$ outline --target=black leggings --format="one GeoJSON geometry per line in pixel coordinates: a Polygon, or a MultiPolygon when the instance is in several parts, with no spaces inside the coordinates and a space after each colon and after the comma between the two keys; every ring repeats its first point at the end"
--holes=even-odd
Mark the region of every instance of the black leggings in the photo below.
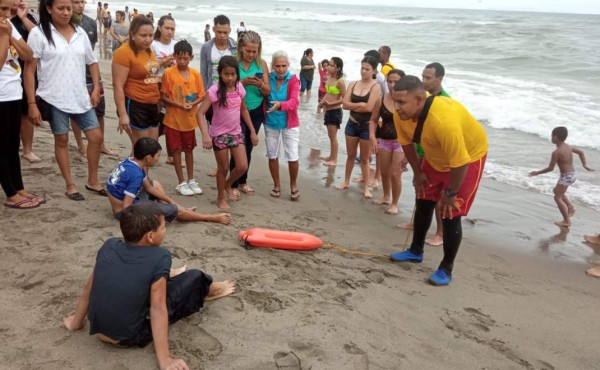
{"type": "MultiPolygon", "coordinates": [[[[251,154],[254,146],[251,141],[250,133],[247,126],[243,120],[241,119],[242,132],[245,136],[245,147],[248,165],[248,170],[243,174],[232,184],[232,188],[238,188],[239,186],[247,183],[247,178],[251,160],[251,154]]],[[[262,103],[260,106],[254,109],[249,111],[250,117],[255,131],[258,136],[261,126],[265,119],[262,103]]],[[[235,162],[232,155],[231,157],[230,162],[230,171],[235,168],[235,162]]]]}
{"type": "Polygon", "coordinates": [[[7,198],[15,196],[17,192],[24,189],[22,178],[19,153],[20,139],[21,107],[21,100],[17,100],[6,102],[0,102],[0,117],[1,121],[0,130],[0,183],[7,197],[7,198]]]}
{"type": "MultiPolygon", "coordinates": [[[[443,227],[443,241],[444,257],[439,266],[440,269],[444,269],[450,275],[453,268],[453,264],[459,249],[462,239],[462,227],[461,220],[462,216],[457,216],[451,219],[446,218],[442,219],[443,227]]],[[[414,221],[414,226],[413,239],[409,249],[416,254],[422,254],[424,250],[425,238],[431,224],[436,205],[436,201],[423,200],[417,199],[414,221]]]]}

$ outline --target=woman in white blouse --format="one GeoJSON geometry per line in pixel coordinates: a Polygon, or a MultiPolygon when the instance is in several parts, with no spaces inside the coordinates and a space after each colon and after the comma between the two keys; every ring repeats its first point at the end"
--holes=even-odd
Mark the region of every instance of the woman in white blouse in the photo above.
{"type": "Polygon", "coordinates": [[[69,117],[73,119],[85,134],[88,142],[87,154],[88,166],[88,179],[85,188],[89,191],[102,196],[106,196],[106,192],[98,180],[98,166],[101,146],[103,138],[93,107],[97,105],[100,99],[99,68],[89,40],[84,30],[70,22],[72,11],[71,0],[41,0],[39,9],[40,19],[40,26],[32,30],[27,41],[33,52],[33,60],[26,63],[24,80],[29,109],[28,118],[35,125],[40,125],[43,120],[48,120],[55,139],[55,156],[66,185],[65,195],[72,200],[80,201],[86,199],[78,190],[71,175],[68,145],[69,117]],[[86,88],[85,65],[90,66],[93,82],[93,90],[91,97],[86,88]],[[39,85],[36,92],[34,82],[37,67],[39,85]]]}

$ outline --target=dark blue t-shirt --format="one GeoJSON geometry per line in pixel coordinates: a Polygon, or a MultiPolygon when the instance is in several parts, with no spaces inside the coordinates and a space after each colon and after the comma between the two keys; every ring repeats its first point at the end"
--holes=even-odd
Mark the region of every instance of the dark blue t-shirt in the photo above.
{"type": "Polygon", "coordinates": [[[162,277],[168,279],[172,261],[170,252],[166,249],[161,247],[142,247],[128,245],[118,238],[111,238],[105,242],[98,252],[94,271],[88,311],[88,318],[90,322],[90,334],[101,333],[115,340],[122,341],[133,338],[144,328],[149,313],[151,285],[162,277]]]}
{"type": "Polygon", "coordinates": [[[106,184],[107,191],[115,198],[122,201],[125,197],[127,195],[135,199],[142,188],[142,183],[146,176],[145,172],[143,170],[135,161],[129,158],[118,163],[107,179],[106,184]]]}

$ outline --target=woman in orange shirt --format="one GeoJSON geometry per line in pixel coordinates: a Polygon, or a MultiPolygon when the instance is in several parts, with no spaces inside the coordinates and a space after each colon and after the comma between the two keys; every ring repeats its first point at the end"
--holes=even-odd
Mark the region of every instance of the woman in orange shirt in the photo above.
{"type": "Polygon", "coordinates": [[[112,63],[112,73],[115,102],[119,119],[118,132],[128,132],[133,146],[140,137],[151,137],[158,140],[159,111],[158,106],[160,97],[157,74],[159,69],[159,64],[154,53],[151,48],[154,28],[151,20],[144,16],[138,16],[131,22],[128,41],[115,51],[112,63]]]}

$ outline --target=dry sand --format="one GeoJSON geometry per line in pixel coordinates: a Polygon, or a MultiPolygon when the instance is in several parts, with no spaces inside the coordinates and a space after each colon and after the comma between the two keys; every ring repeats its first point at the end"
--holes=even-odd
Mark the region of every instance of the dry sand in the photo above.
{"type": "MultiPolygon", "coordinates": [[[[249,181],[257,193],[233,204],[234,225],[171,223],[164,244],[173,254],[174,265],[203,269],[218,279],[236,279],[239,288],[235,295],[207,303],[202,311],[169,327],[171,355],[185,359],[192,369],[565,369],[600,369],[600,359],[596,344],[600,327],[597,313],[600,297],[597,280],[585,276],[585,260],[595,252],[580,242],[582,234],[597,232],[598,213],[580,207],[569,235],[550,223],[558,216],[552,198],[485,180],[469,220],[464,221],[464,241],[455,266],[455,279],[449,287],[434,287],[424,283],[442,258],[441,247],[427,247],[425,261],[420,265],[393,263],[386,259],[357,256],[328,249],[300,253],[263,249],[244,250],[235,239],[237,230],[258,227],[309,232],[339,246],[387,255],[402,248],[408,234],[393,226],[410,218],[414,195],[409,187],[404,189],[399,216],[384,215],[384,209],[361,198],[358,185],[343,193],[327,186],[344,174],[342,165],[328,172],[324,166],[309,167],[306,148],[301,159],[300,202],[289,202],[285,175],[282,198],[270,198],[271,183],[262,145],[255,149],[249,181]]],[[[85,192],[86,165],[72,144],[72,170],[80,190],[89,198],[84,202],[69,201],[64,195],[64,184],[53,156],[53,140],[47,125],[36,131],[34,150],[44,161],[36,164],[22,163],[27,189],[46,195],[48,203],[34,211],[0,209],[0,286],[0,368],[35,369],[149,369],[157,367],[152,345],[144,349],[120,349],[105,345],[85,331],[71,333],[60,327],[61,319],[72,311],[94,263],[96,252],[106,238],[121,235],[106,199],[85,192]]],[[[204,174],[214,166],[213,153],[196,149],[196,173],[205,195],[190,197],[173,196],[184,205],[197,205],[202,212],[217,212],[215,180],[204,174]]],[[[108,61],[100,64],[107,87],[106,143],[123,157],[129,153],[129,138],[117,134],[108,61]]],[[[173,168],[162,163],[152,174],[171,190],[176,184],[173,168]]],[[[103,179],[116,164],[116,159],[102,156],[100,173],[103,179]]],[[[406,184],[411,174],[404,174],[406,184]]]]}

